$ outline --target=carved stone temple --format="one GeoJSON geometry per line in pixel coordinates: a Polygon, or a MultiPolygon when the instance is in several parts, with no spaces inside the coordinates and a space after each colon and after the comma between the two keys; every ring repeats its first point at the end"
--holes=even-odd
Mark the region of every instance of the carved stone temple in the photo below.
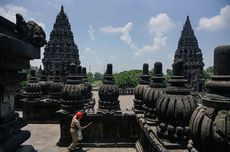
{"type": "Polygon", "coordinates": [[[198,45],[198,42],[194,34],[194,32],[190,23],[189,17],[188,15],[182,31],[181,32],[181,36],[179,40],[177,49],[174,56],[174,62],[176,62],[181,59],[183,60],[184,64],[184,69],[183,73],[185,77],[188,81],[188,85],[194,89],[194,91],[203,91],[204,89],[204,82],[203,69],[204,65],[203,61],[202,54],[201,50],[198,45]]]}
{"type": "Polygon", "coordinates": [[[44,57],[42,60],[44,66],[44,70],[48,72],[53,69],[59,69],[60,71],[61,76],[65,78],[68,76],[69,72],[69,66],[71,63],[75,63],[76,65],[80,65],[79,55],[79,51],[77,46],[74,41],[74,38],[68,18],[64,10],[63,6],[61,6],[61,9],[56,18],[56,20],[54,24],[53,29],[50,34],[50,38],[44,50],[44,57]]]}
{"type": "Polygon", "coordinates": [[[34,148],[30,145],[20,145],[24,143],[31,135],[30,131],[20,129],[26,126],[26,122],[21,118],[20,118],[18,113],[14,112],[14,99],[16,91],[16,85],[20,82],[26,79],[26,74],[20,73],[21,69],[26,69],[30,67],[29,61],[33,59],[40,59],[40,49],[46,42],[45,38],[45,34],[41,27],[32,21],[26,22],[20,14],[17,14],[16,17],[16,24],[15,24],[4,18],[0,16],[0,80],[0,152],[35,152],[34,148]]]}

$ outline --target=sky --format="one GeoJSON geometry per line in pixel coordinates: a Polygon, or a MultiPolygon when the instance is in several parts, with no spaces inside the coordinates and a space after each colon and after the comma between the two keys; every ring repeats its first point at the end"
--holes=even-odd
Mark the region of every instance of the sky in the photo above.
{"type": "MultiPolygon", "coordinates": [[[[71,29],[74,35],[74,39],[79,49],[81,65],[87,67],[88,72],[97,72],[104,73],[107,63],[113,63],[113,72],[118,72],[133,69],[142,69],[143,63],[148,63],[150,69],[153,68],[154,62],[158,61],[162,62],[164,71],[172,66],[174,54],[177,48],[179,38],[188,14],[195,34],[198,41],[199,46],[202,51],[205,65],[205,69],[213,64],[213,52],[216,46],[230,44],[230,0],[0,0],[0,15],[14,22],[16,13],[21,13],[26,21],[33,20],[43,27],[48,39],[57,15],[61,9],[61,5],[64,5],[64,10],[68,17],[71,25],[71,29]]],[[[31,61],[31,66],[38,66],[42,65],[41,59],[31,61]]],[[[43,58],[44,48],[41,48],[41,58],[43,58]]]]}

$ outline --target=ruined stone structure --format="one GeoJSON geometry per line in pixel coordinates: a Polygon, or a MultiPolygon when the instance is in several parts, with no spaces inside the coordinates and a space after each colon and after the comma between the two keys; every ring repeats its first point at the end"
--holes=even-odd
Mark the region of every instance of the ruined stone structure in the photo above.
{"type": "Polygon", "coordinates": [[[157,101],[162,94],[166,92],[165,91],[166,85],[165,80],[163,76],[162,69],[162,63],[160,62],[155,62],[154,67],[154,76],[151,77],[151,81],[149,86],[150,87],[146,89],[144,96],[144,103],[143,107],[145,116],[145,120],[149,122],[154,123],[156,120],[156,105],[157,101]]]}
{"type": "Polygon", "coordinates": [[[203,105],[199,106],[194,112],[191,118],[189,127],[191,131],[192,139],[193,140],[189,141],[188,148],[190,152],[229,152],[230,148],[230,144],[229,142],[230,136],[229,131],[230,133],[230,120],[229,122],[230,114],[230,64],[229,60],[230,56],[230,44],[225,46],[220,46],[215,49],[214,54],[214,74],[211,78],[206,85],[208,91],[205,95],[202,102],[203,105]]]}
{"type": "Polygon", "coordinates": [[[115,83],[113,76],[112,64],[108,64],[107,67],[106,72],[105,72],[102,86],[100,87],[98,92],[100,100],[98,102],[99,104],[98,111],[103,112],[117,111],[120,110],[120,101],[118,100],[119,94],[119,89],[117,85],[115,83]]]}
{"type": "Polygon", "coordinates": [[[134,100],[134,105],[133,109],[135,112],[136,113],[143,113],[143,107],[144,99],[144,95],[146,90],[149,86],[150,81],[149,68],[148,64],[144,63],[146,64],[143,64],[143,72],[141,76],[140,74],[140,81],[138,87],[137,85],[134,91],[135,100],[134,98],[133,102],[134,100]]]}
{"type": "Polygon", "coordinates": [[[188,85],[192,87],[195,91],[203,91],[204,89],[204,82],[203,69],[204,65],[203,61],[202,54],[201,50],[198,45],[198,42],[194,34],[194,32],[190,23],[189,17],[188,15],[182,31],[181,34],[181,36],[179,40],[177,49],[174,56],[174,62],[178,62],[177,61],[182,59],[184,63],[184,69],[183,73],[185,77],[188,81],[188,85]]]}
{"type": "Polygon", "coordinates": [[[186,86],[187,81],[183,75],[183,61],[181,60],[182,61],[178,61],[173,64],[173,77],[172,75],[169,81],[168,80],[169,85],[166,89],[166,94],[163,94],[158,100],[156,104],[156,110],[158,114],[158,120],[159,120],[157,128],[157,132],[159,136],[160,137],[176,141],[185,141],[188,139],[189,133],[189,121],[193,112],[197,106],[197,102],[195,98],[190,94],[191,92],[186,86]]]}
{"type": "Polygon", "coordinates": [[[11,152],[15,151],[20,152],[24,151],[31,152],[36,152],[32,146],[21,146],[30,136],[30,132],[25,130],[20,129],[26,125],[25,121],[21,118],[20,118],[18,113],[14,112],[14,101],[16,85],[21,81],[26,79],[26,74],[21,73],[17,72],[30,67],[29,60],[36,59],[40,59],[40,47],[44,45],[45,39],[44,31],[36,24],[32,24],[37,27],[37,31],[30,27],[28,25],[19,13],[16,17],[20,16],[20,21],[17,17],[17,25],[0,16],[0,72],[1,70],[0,77],[0,152],[11,152]],[[36,46],[33,45],[35,41],[38,42],[36,46]]]}
{"type": "Polygon", "coordinates": [[[74,42],[74,39],[70,24],[67,16],[64,11],[63,6],[62,6],[60,11],[56,18],[56,20],[54,24],[53,29],[50,34],[50,39],[45,47],[44,52],[44,57],[42,60],[44,66],[44,70],[48,72],[49,71],[53,69],[59,69],[60,71],[61,76],[65,78],[69,73],[68,71],[70,63],[75,63],[76,65],[80,65],[79,56],[79,51],[77,46],[74,42]]]}

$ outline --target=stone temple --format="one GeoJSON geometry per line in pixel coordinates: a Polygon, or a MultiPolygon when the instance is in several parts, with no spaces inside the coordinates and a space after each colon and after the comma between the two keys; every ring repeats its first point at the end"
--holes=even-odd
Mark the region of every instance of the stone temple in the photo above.
{"type": "Polygon", "coordinates": [[[69,67],[70,63],[75,63],[76,65],[80,65],[79,55],[79,51],[77,46],[74,42],[74,38],[73,34],[71,30],[71,26],[68,19],[67,15],[65,14],[63,6],[62,6],[60,11],[56,18],[56,20],[54,24],[53,29],[50,34],[50,38],[44,50],[44,57],[42,60],[44,66],[44,70],[48,72],[51,70],[55,69],[59,69],[62,77],[66,77],[68,75],[69,67]]]}
{"type": "Polygon", "coordinates": [[[22,94],[25,100],[22,107],[28,106],[28,116],[34,115],[39,118],[36,122],[50,124],[44,120],[58,116],[53,123],[60,128],[59,132],[48,131],[48,136],[45,140],[46,132],[40,130],[44,127],[36,128],[35,134],[22,129],[29,121],[20,117],[18,113],[14,111],[14,99],[18,83],[27,78],[26,74],[21,73],[22,69],[29,68],[29,60],[40,58],[40,48],[46,43],[44,30],[34,22],[30,21],[26,22],[20,14],[16,15],[17,20],[15,24],[0,16],[0,121],[0,152],[35,152],[43,146],[40,141],[48,143],[47,148],[53,148],[58,146],[59,150],[38,150],[39,151],[66,151],[72,139],[69,131],[71,120],[77,111],[85,112],[80,125],[85,126],[91,122],[93,122],[82,134],[84,138],[81,142],[82,149],[77,151],[85,151],[89,147],[94,147],[96,152],[106,147],[113,148],[130,148],[138,152],[230,152],[230,146],[230,78],[230,45],[218,46],[214,52],[214,74],[206,84],[207,91],[202,93],[204,84],[202,55],[188,17],[184,26],[175,56],[175,60],[173,64],[173,74],[166,83],[162,71],[163,62],[155,62],[153,76],[149,76],[149,65],[144,63],[140,83],[132,94],[128,98],[121,95],[114,79],[112,64],[108,64],[101,87],[93,92],[90,84],[87,80],[86,69],[81,67],[77,47],[74,43],[69,23],[62,6],[45,50],[44,65],[46,71],[42,70],[40,80],[36,75],[35,70],[31,70],[29,80],[22,94]],[[30,137],[36,139],[37,148],[23,143],[30,137]],[[63,82],[59,72],[68,80],[63,82]],[[125,106],[129,101],[134,108],[125,106]],[[54,139],[58,145],[50,144],[54,139]],[[53,137],[53,135],[59,135],[59,140],[53,137]],[[51,73],[47,79],[47,71],[51,73]],[[97,94],[98,99],[92,99],[97,94]],[[37,138],[36,133],[41,136],[37,138]],[[59,59],[63,56],[64,60],[59,59]]]}
{"type": "Polygon", "coordinates": [[[193,88],[194,88],[195,91],[203,91],[204,87],[203,70],[204,65],[203,61],[202,54],[201,50],[198,45],[198,42],[194,34],[194,32],[190,23],[189,17],[188,15],[182,31],[181,34],[181,36],[179,40],[177,49],[174,56],[174,63],[182,59],[184,63],[184,75],[188,81],[188,85],[193,88]]]}

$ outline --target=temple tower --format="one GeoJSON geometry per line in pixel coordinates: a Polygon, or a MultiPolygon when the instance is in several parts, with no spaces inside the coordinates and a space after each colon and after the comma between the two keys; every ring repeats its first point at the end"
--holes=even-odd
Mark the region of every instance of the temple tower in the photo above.
{"type": "Polygon", "coordinates": [[[181,34],[181,36],[179,40],[177,49],[174,56],[174,63],[181,59],[183,60],[184,64],[184,75],[188,81],[188,85],[194,88],[195,91],[203,91],[204,87],[203,69],[204,65],[202,55],[201,49],[199,48],[197,40],[194,34],[194,32],[190,23],[189,17],[188,15],[182,31],[181,34]]]}
{"type": "Polygon", "coordinates": [[[79,55],[79,51],[77,46],[74,42],[74,39],[70,24],[67,16],[64,11],[63,6],[61,6],[61,9],[56,18],[56,20],[54,24],[53,29],[50,34],[50,38],[44,50],[44,57],[42,60],[44,66],[44,70],[48,72],[52,69],[59,69],[62,77],[66,77],[69,73],[69,67],[70,63],[75,63],[76,65],[80,65],[79,55]]]}

